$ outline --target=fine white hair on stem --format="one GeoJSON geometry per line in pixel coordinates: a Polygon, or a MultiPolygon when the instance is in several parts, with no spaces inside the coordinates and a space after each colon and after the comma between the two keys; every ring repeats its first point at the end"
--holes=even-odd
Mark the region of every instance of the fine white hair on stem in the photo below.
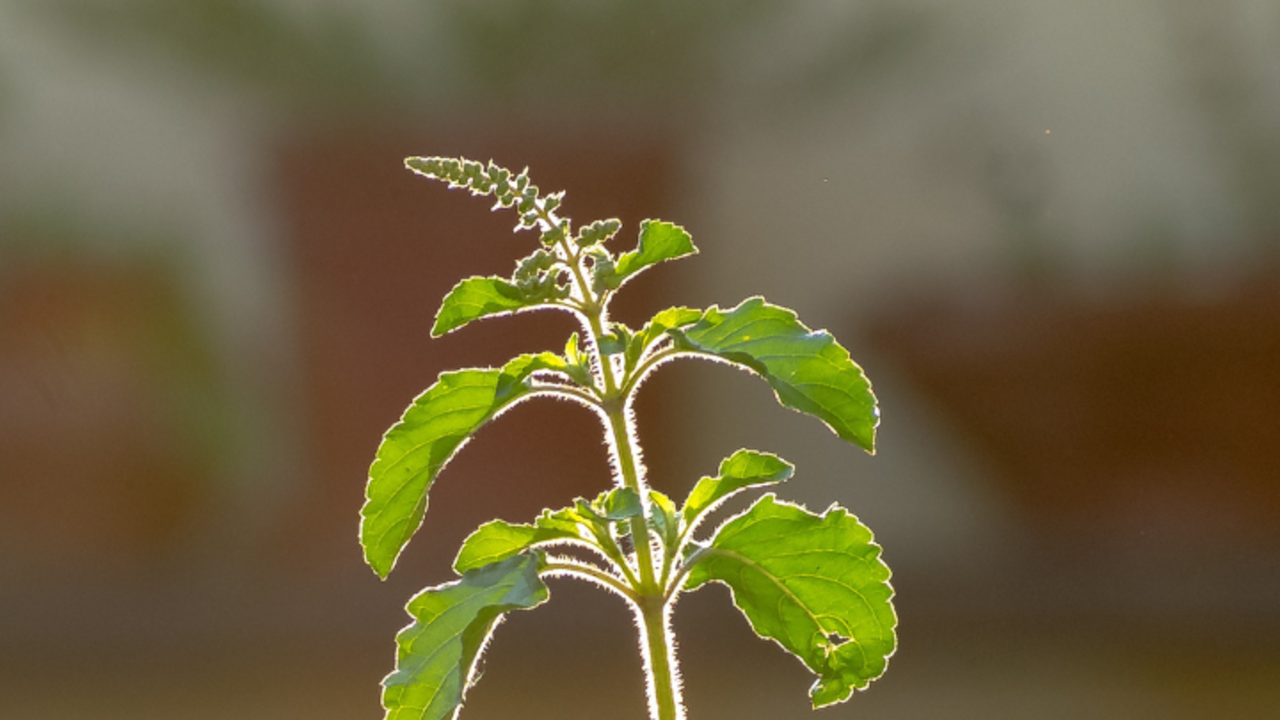
{"type": "MultiPolygon", "coordinates": [[[[643,449],[639,441],[633,405],[634,392],[626,398],[623,411],[624,425],[639,485],[643,488],[647,486],[648,471],[644,463],[643,449]]],[[[648,499],[642,496],[642,502],[647,506],[648,499]]]]}
{"type": "Polygon", "coordinates": [[[543,577],[571,577],[589,582],[622,598],[634,607],[636,599],[626,590],[627,586],[625,579],[603,570],[597,567],[568,556],[547,556],[547,566],[539,573],[543,577]]]}
{"type": "MultiPolygon", "coordinates": [[[[482,639],[465,677],[460,700],[465,701],[466,694],[478,681],[483,673],[480,669],[485,654],[498,626],[504,622],[506,616],[500,613],[490,625],[482,639]]],[[[457,711],[461,709],[463,702],[459,702],[457,711]]]]}
{"type": "MultiPolygon", "coordinates": [[[[665,665],[670,672],[671,693],[675,706],[675,720],[687,720],[682,695],[682,682],[676,657],[676,642],[671,626],[671,616],[674,602],[664,602],[660,613],[661,633],[664,639],[663,646],[666,652],[665,665]]],[[[639,604],[632,604],[634,622],[641,639],[640,645],[650,716],[654,720],[660,718],[656,688],[655,673],[649,632],[650,628],[643,609],[639,604]]]]}
{"type": "MultiPolygon", "coordinates": [[[[637,482],[642,489],[646,487],[647,470],[644,465],[642,451],[638,440],[634,412],[631,406],[631,398],[627,398],[623,414],[623,429],[636,473],[637,482]]],[[[604,439],[608,453],[611,472],[617,487],[625,487],[624,474],[620,448],[615,435],[615,428],[607,412],[599,406],[593,406],[602,422],[604,439]]],[[[642,491],[640,500],[647,509],[648,499],[642,491]]]]}
{"type": "Polygon", "coordinates": [[[614,562],[596,543],[580,538],[556,538],[543,543],[534,543],[530,547],[553,548],[580,550],[592,552],[593,556],[604,561],[608,567],[612,567],[614,562]]]}

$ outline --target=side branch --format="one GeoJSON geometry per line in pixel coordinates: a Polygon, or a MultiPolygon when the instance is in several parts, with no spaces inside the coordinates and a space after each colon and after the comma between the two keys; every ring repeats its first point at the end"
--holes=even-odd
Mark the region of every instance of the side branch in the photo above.
{"type": "Polygon", "coordinates": [[[540,574],[549,577],[556,577],[560,576],[573,577],[591,582],[605,589],[616,593],[634,605],[638,606],[639,598],[633,590],[621,579],[610,574],[593,565],[565,556],[549,556],[540,574]]]}

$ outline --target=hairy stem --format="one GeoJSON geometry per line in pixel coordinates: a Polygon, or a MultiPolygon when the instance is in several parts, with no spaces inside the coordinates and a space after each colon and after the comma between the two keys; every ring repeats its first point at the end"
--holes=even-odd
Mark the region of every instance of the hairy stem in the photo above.
{"type": "MultiPolygon", "coordinates": [[[[669,628],[669,596],[656,577],[649,530],[644,516],[631,518],[630,523],[640,575],[640,584],[636,587],[642,654],[644,658],[651,720],[684,720],[684,712],[680,694],[677,664],[669,628]]],[[[613,403],[607,410],[618,467],[625,485],[646,498],[645,484],[640,472],[628,416],[619,403],[613,403]]]]}
{"type": "Polygon", "coordinates": [[[549,557],[542,571],[544,575],[549,576],[561,575],[578,578],[591,582],[619,594],[624,598],[634,601],[638,600],[631,588],[625,583],[598,568],[571,558],[559,557],[549,557]]]}
{"type": "MultiPolygon", "coordinates": [[[[624,487],[635,490],[647,508],[647,489],[640,473],[628,417],[620,402],[614,402],[606,405],[606,414],[612,435],[612,445],[618,470],[624,487]]],[[[637,589],[644,594],[657,589],[649,530],[644,516],[631,518],[630,524],[640,575],[641,587],[637,589]]]]}
{"type": "Polygon", "coordinates": [[[669,625],[669,606],[662,594],[641,596],[639,606],[641,639],[643,644],[651,720],[684,720],[685,716],[678,675],[678,666],[674,651],[674,644],[669,625]]]}
{"type": "MultiPolygon", "coordinates": [[[[581,310],[586,330],[592,340],[589,344],[604,391],[602,407],[606,417],[616,469],[622,486],[635,490],[647,512],[629,521],[640,578],[626,577],[631,586],[629,597],[636,603],[641,636],[641,648],[645,663],[651,720],[684,720],[673,642],[670,637],[668,604],[671,597],[656,576],[649,529],[646,519],[648,512],[647,487],[641,472],[638,443],[635,439],[627,403],[636,385],[624,370],[621,378],[615,378],[615,368],[599,348],[607,322],[607,298],[605,293],[596,295],[582,273],[580,253],[565,238],[559,241],[583,299],[581,310]]],[[[554,217],[544,214],[544,221],[555,223],[554,217]]]]}

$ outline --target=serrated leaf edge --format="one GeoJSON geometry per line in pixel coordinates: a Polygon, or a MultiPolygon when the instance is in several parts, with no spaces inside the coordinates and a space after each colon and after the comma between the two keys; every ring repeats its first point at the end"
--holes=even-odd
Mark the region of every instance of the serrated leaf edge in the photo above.
{"type": "MultiPolygon", "coordinates": [[[[667,329],[666,333],[675,339],[679,348],[668,357],[691,357],[725,364],[758,376],[767,382],[780,405],[795,412],[813,417],[818,420],[839,437],[862,448],[869,454],[875,455],[875,438],[880,419],[879,405],[870,382],[860,365],[853,360],[851,354],[825,329],[813,330],[800,321],[797,313],[790,308],[770,303],[762,296],[756,295],[743,300],[735,307],[725,310],[714,304],[705,310],[701,319],[692,323],[667,329]],[[864,439],[855,435],[847,437],[826,419],[813,413],[793,406],[783,398],[782,393],[772,380],[774,376],[767,372],[767,368],[757,367],[752,363],[731,356],[748,354],[744,352],[733,352],[719,353],[699,348],[695,342],[687,337],[684,331],[714,314],[725,315],[739,311],[748,304],[757,302],[769,309],[775,309],[787,314],[793,322],[809,336],[821,336],[829,342],[828,347],[836,347],[859,373],[872,400],[871,412],[873,420],[869,436],[864,439]]],[[[816,353],[806,353],[803,357],[832,362],[816,353]]],[[[748,355],[753,361],[761,358],[748,355]]]]}
{"type": "MultiPolygon", "coordinates": [[[[761,496],[750,508],[723,520],[712,534],[712,540],[700,546],[697,554],[702,557],[687,564],[685,570],[689,570],[702,559],[715,555],[730,557],[754,568],[782,591],[818,625],[815,615],[805,606],[796,600],[794,594],[753,561],[735,552],[714,547],[713,541],[726,526],[746,515],[766,501],[778,506],[794,508],[824,521],[834,512],[840,513],[865,526],[845,508],[833,502],[822,514],[815,514],[801,504],[779,499],[773,492],[761,496]]],[[[886,578],[882,581],[889,590],[887,600],[894,622],[886,629],[894,638],[893,647],[884,657],[885,668],[877,675],[866,680],[862,686],[852,686],[848,695],[843,698],[819,705],[815,704],[815,708],[842,703],[851,698],[856,690],[862,690],[887,672],[889,661],[896,653],[898,647],[897,636],[898,619],[897,610],[892,601],[896,594],[891,582],[892,570],[881,558],[882,546],[874,540],[874,534],[868,544],[876,548],[875,556],[887,573],[886,578]]],[[[728,589],[732,602],[746,620],[756,636],[774,643],[787,654],[797,659],[806,669],[819,675],[809,690],[812,696],[824,677],[815,672],[801,657],[790,650],[777,638],[758,632],[753,621],[740,604],[734,587],[721,579],[711,578],[690,588],[686,579],[683,589],[687,591],[695,590],[708,583],[719,583],[728,589]]],[[[863,597],[862,593],[844,586],[858,596],[863,597]]],[[[846,642],[857,642],[851,635],[846,642]]],[[[870,602],[863,598],[867,606],[871,606],[870,602]]],[[[857,646],[866,655],[859,642],[857,646]]]]}
{"type": "MultiPolygon", "coordinates": [[[[474,437],[481,429],[516,406],[536,397],[547,396],[579,402],[594,412],[599,410],[582,399],[555,386],[525,385],[521,391],[519,382],[514,384],[517,389],[504,397],[497,397],[497,379],[501,378],[502,368],[487,367],[483,368],[465,368],[441,373],[436,382],[418,395],[402,413],[399,420],[384,433],[379,443],[379,450],[392,432],[405,425],[407,415],[418,405],[418,400],[428,393],[444,376],[474,372],[496,373],[494,392],[495,397],[489,411],[434,470],[427,479],[422,498],[412,514],[418,517],[417,523],[410,522],[404,538],[398,544],[399,549],[384,572],[369,558],[368,548],[371,544],[364,541],[366,524],[374,517],[365,512],[372,500],[369,491],[374,481],[373,470],[382,459],[376,457],[371,465],[365,491],[358,533],[365,560],[379,577],[385,580],[395,568],[405,549],[424,522],[430,491],[435,482],[448,465],[474,437]]],[[[416,443],[390,466],[395,467],[414,451],[440,438],[416,443]]],[[[403,483],[392,491],[392,496],[401,493],[413,475],[408,477],[403,483]]],[[[381,541],[392,528],[388,528],[377,540],[381,541]]]]}

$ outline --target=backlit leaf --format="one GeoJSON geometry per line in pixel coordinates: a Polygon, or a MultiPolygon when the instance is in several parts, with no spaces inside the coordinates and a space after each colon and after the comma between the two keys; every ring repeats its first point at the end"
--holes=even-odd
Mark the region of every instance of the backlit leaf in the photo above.
{"type": "Polygon", "coordinates": [[[660,537],[665,548],[671,549],[675,546],[681,527],[680,516],[674,504],[665,494],[652,490],[649,492],[651,513],[651,524],[660,537]]]}
{"type": "Polygon", "coordinates": [[[685,522],[690,525],[701,515],[736,493],[752,487],[762,487],[787,480],[793,475],[794,465],[774,455],[743,449],[722,461],[716,478],[702,477],[691,492],[682,509],[685,522]]]}
{"type": "Polygon", "coordinates": [[[525,381],[536,373],[541,372],[581,382],[590,382],[582,367],[570,365],[563,357],[547,351],[542,353],[521,355],[507,363],[502,369],[494,392],[498,399],[504,399],[525,387],[525,381]]]}
{"type": "Polygon", "coordinates": [[[637,492],[630,488],[616,488],[601,495],[594,504],[603,519],[614,521],[625,520],[642,515],[643,507],[637,492]]]}
{"type": "Polygon", "coordinates": [[[481,526],[465,540],[454,565],[455,571],[462,572],[511,557],[532,548],[570,540],[587,542],[595,545],[608,554],[618,555],[615,544],[612,539],[611,526],[639,515],[643,511],[638,496],[632,489],[616,489],[601,494],[593,501],[578,499],[573,506],[554,511],[546,510],[531,524],[513,524],[500,520],[492,521],[481,526]]]}
{"type": "Polygon", "coordinates": [[[370,470],[365,503],[361,511],[360,539],[367,562],[380,577],[386,577],[403,549],[422,522],[428,505],[428,492],[439,473],[453,456],[476,432],[499,412],[513,404],[541,392],[550,393],[554,390],[534,387],[531,377],[540,356],[520,356],[501,369],[471,369],[442,373],[436,383],[421,394],[384,436],[370,470]]]}
{"type": "Polygon", "coordinates": [[[860,368],[828,332],[811,330],[798,321],[794,312],[754,297],[726,312],[713,305],[693,326],[670,330],[680,349],[696,353],[705,353],[737,364],[756,372],[769,382],[782,405],[821,419],[840,437],[873,453],[879,411],[868,381],[860,368]]]}
{"type": "Polygon", "coordinates": [[[659,312],[634,336],[627,349],[626,361],[628,369],[633,368],[645,350],[654,345],[660,340],[668,336],[668,331],[694,324],[703,317],[703,311],[685,307],[673,307],[659,312]]]}
{"type": "Polygon", "coordinates": [[[499,277],[471,277],[458,283],[444,299],[431,332],[432,337],[439,337],[477,319],[507,314],[527,308],[536,303],[527,302],[519,288],[507,280],[499,277]]]}
{"type": "Polygon", "coordinates": [[[410,601],[406,609],[415,621],[396,636],[398,648],[396,670],[384,680],[383,704],[386,710],[385,720],[442,720],[455,717],[467,691],[475,679],[477,662],[496,624],[505,613],[535,607],[549,599],[548,589],[538,576],[541,555],[535,552],[516,556],[469,571],[459,580],[424,590],[410,601]]]}
{"type": "Polygon", "coordinates": [[[665,221],[645,220],[641,225],[638,247],[619,256],[608,274],[597,274],[597,282],[604,287],[615,290],[634,275],[651,266],[660,262],[698,253],[691,240],[691,236],[680,226],[665,221]]]}
{"type": "Polygon", "coordinates": [[[890,572],[869,529],[842,508],[833,507],[820,516],[790,504],[778,502],[771,493],[761,498],[748,510],[722,526],[708,546],[698,553],[685,585],[690,590],[714,580],[730,587],[734,601],[758,635],[774,640],[797,657],[819,677],[809,691],[815,708],[842,701],[883,673],[896,645],[896,615],[891,600],[890,572]]]}
{"type": "Polygon", "coordinates": [[[578,539],[582,537],[575,522],[566,519],[553,517],[550,512],[544,511],[543,517],[533,524],[512,524],[498,519],[482,525],[465,540],[454,563],[454,569],[460,573],[492,563],[501,561],[539,545],[567,539],[578,539]]]}

